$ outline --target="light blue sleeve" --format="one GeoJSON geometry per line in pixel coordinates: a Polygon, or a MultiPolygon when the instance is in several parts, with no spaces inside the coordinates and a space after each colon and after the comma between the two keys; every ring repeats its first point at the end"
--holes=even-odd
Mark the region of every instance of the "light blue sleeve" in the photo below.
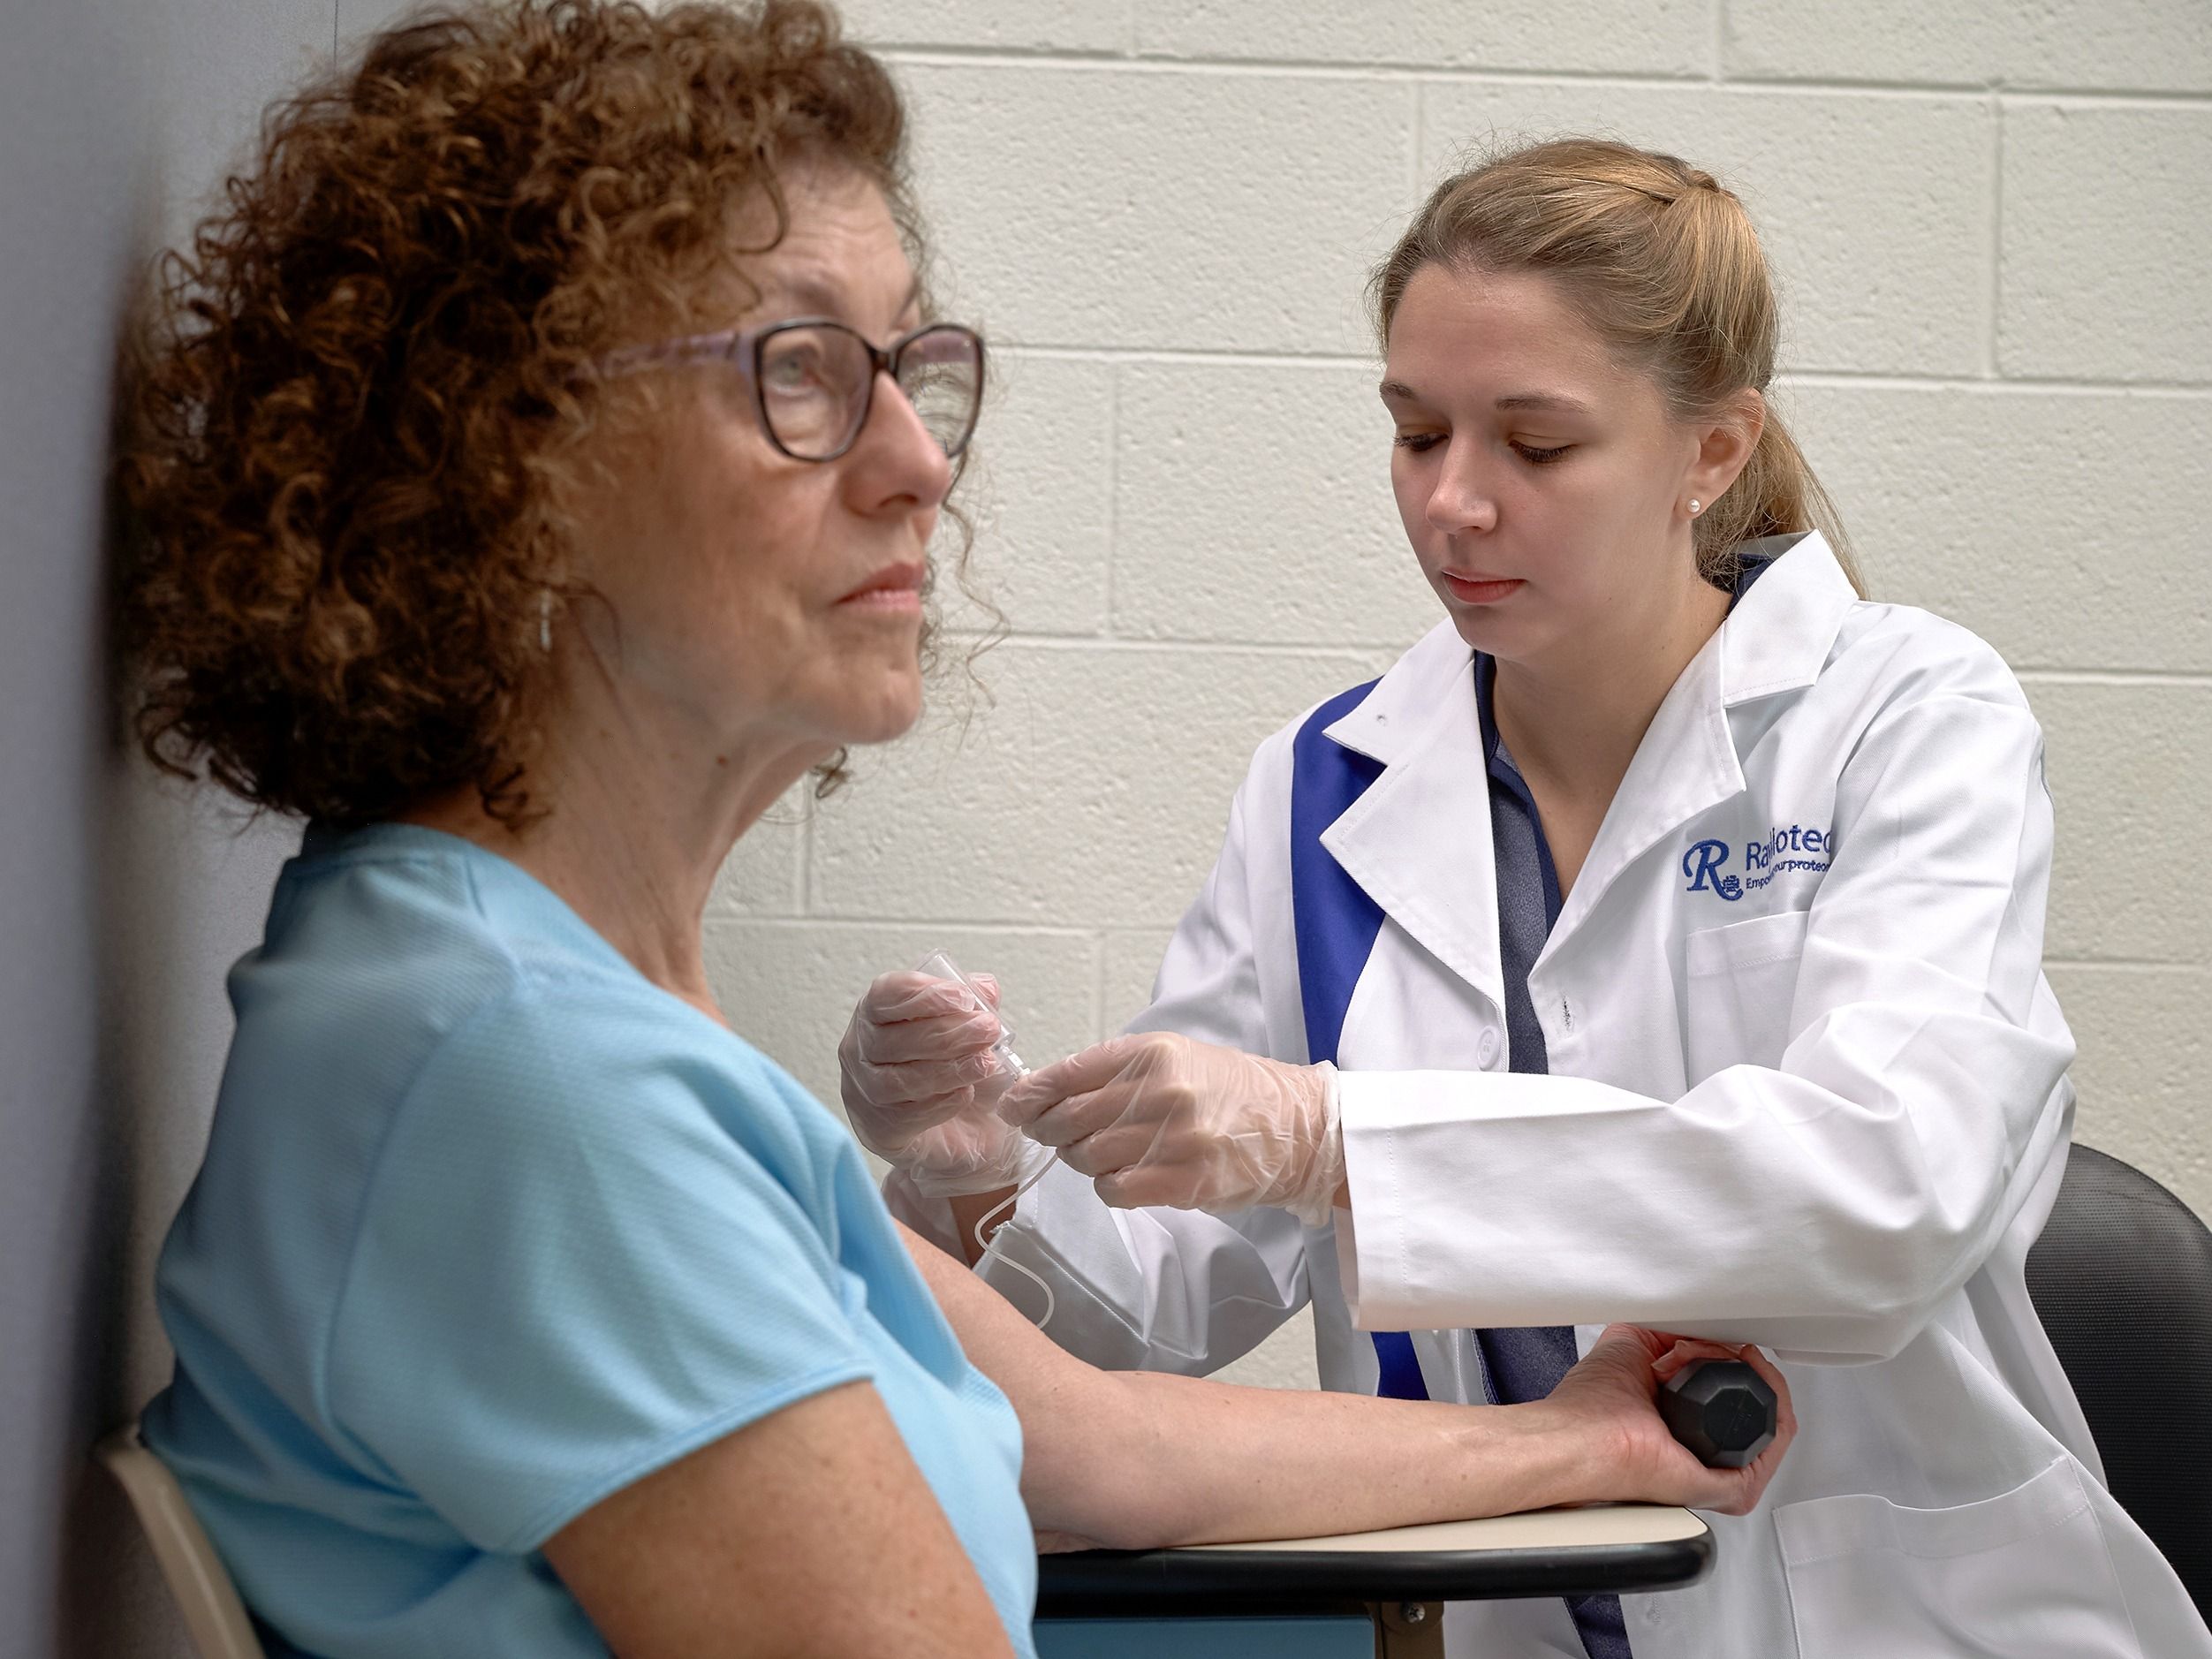
{"type": "Polygon", "coordinates": [[[837,1261],[831,1170],[836,1142],[800,1121],[818,1106],[776,1085],[764,1062],[677,1010],[594,987],[588,995],[520,991],[478,1015],[444,1042],[411,1088],[379,1153],[332,1329],[325,1379],[330,1419],[371,1476],[413,1492],[479,1549],[526,1552],[603,1497],[726,1433],[812,1394],[874,1372],[852,1318],[866,1291],[837,1261]]]}

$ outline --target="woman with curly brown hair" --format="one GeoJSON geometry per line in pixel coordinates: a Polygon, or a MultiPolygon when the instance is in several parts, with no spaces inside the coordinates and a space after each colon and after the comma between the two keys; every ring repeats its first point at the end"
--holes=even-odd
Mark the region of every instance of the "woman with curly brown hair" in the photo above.
{"type": "Polygon", "coordinates": [[[272,121],[261,161],[173,269],[136,390],[125,478],[144,528],[129,604],[142,730],[155,758],[309,825],[275,893],[264,942],[231,975],[238,1025],[205,1164],[163,1254],[157,1291],[178,1369],[144,1420],[277,1648],[325,1655],[1027,1654],[1036,1533],[1133,1545],[1346,1529],[1606,1496],[1746,1506],[1773,1470],[1704,1471],[1667,1437],[1650,1405],[1654,1380],[1691,1351],[1621,1331],[1544,1404],[1498,1410],[1242,1390],[1173,1377],[1103,1375],[1059,1352],[981,1283],[897,1228],[837,1120],[732,1031],[707,985],[700,923],[716,868],[770,801],[850,745],[896,737],[919,713],[928,549],[982,390],[981,341],[931,314],[914,274],[898,101],[882,69],[803,0],[740,11],[519,1],[403,27],[272,121]]]}

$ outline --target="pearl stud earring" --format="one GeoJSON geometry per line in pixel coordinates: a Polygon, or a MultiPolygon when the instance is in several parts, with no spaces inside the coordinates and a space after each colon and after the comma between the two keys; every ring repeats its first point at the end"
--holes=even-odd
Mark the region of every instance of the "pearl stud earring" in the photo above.
{"type": "Polygon", "coordinates": [[[1701,502],[1693,497],[1688,504],[1688,512],[1693,517],[1697,516],[1701,511],[1701,502]]]}

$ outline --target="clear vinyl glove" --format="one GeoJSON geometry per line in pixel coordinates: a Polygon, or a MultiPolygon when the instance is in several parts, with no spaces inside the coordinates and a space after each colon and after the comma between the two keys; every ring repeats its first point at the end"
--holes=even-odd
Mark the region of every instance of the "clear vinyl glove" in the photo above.
{"type": "Polygon", "coordinates": [[[1262,1206],[1280,1207],[1312,1226],[1325,1223],[1345,1176],[1335,1069],[1328,1064],[1293,1065],[1165,1033],[1119,1036],[1025,1076],[1004,1091],[998,1111],[1038,1142],[1060,1148],[1064,1163],[1092,1177],[1101,1199],[1115,1207],[1159,1206],[1224,1211],[1262,1206]]]}
{"type": "Polygon", "coordinates": [[[841,1095],[849,1122],[862,1144],[906,1173],[922,1197],[941,1198],[981,1193],[1019,1185],[1049,1162],[1052,1153],[1023,1136],[994,1110],[1013,1074],[999,1051],[1004,1036],[996,1011],[998,987],[987,974],[961,979],[909,970],[879,975],[859,1000],[839,1046],[841,1095]]]}

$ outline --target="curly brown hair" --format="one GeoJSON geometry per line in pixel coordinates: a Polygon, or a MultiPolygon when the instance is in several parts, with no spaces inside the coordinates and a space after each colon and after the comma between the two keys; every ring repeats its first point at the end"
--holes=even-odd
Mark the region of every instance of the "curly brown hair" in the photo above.
{"type": "Polygon", "coordinates": [[[558,497],[603,397],[587,366],[612,345],[688,324],[708,293],[743,285],[742,256],[776,246],[788,223],[778,171],[822,162],[855,169],[881,186],[920,266],[920,238],[905,179],[904,114],[890,77],[814,0],[683,5],[662,12],[595,0],[501,0],[427,13],[373,40],[360,61],[271,110],[253,170],[227,181],[223,205],[163,262],[125,383],[120,488],[135,520],[121,600],[139,738],[158,766],[190,777],[206,774],[257,807],[351,823],[387,817],[425,798],[473,785],[493,814],[517,822],[545,660],[537,640],[546,594],[567,596],[558,497]],[[739,247],[745,214],[771,204],[775,234],[739,247]]]}

